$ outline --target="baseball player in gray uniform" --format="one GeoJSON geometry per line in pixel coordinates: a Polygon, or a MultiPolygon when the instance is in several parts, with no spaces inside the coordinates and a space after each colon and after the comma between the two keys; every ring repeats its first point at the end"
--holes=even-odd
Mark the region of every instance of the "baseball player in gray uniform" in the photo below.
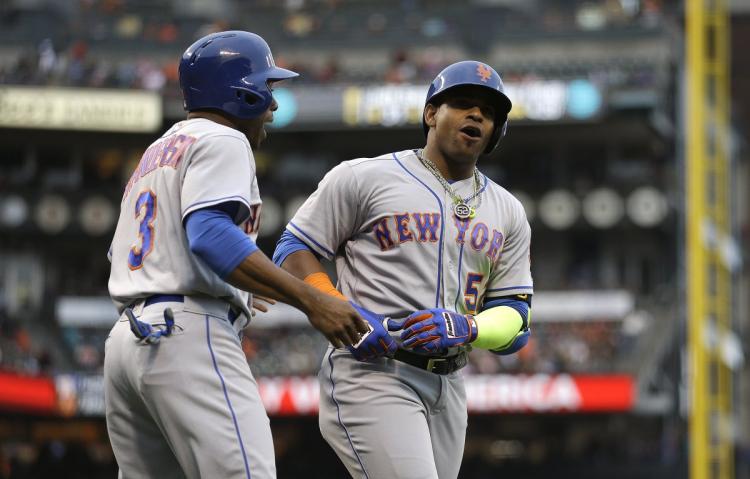
{"type": "Polygon", "coordinates": [[[197,41],[184,52],[178,70],[188,118],[174,125],[147,149],[125,188],[119,219],[110,250],[111,272],[108,289],[122,316],[106,339],[104,371],[107,428],[122,478],[275,478],[275,461],[269,421],[240,343],[240,333],[251,317],[252,292],[297,306],[308,314],[311,323],[337,347],[355,344],[369,328],[352,304],[325,294],[275,266],[254,244],[260,221],[261,205],[252,152],[266,136],[264,124],[271,121],[277,106],[272,95],[272,83],[297,76],[294,72],[276,67],[269,47],[262,38],[249,32],[233,31],[212,34],[197,41]]]}
{"type": "Polygon", "coordinates": [[[319,288],[332,291],[319,259],[335,260],[339,294],[381,315],[381,322],[369,321],[371,331],[357,344],[346,349],[330,347],[324,357],[319,375],[321,395],[319,420],[322,433],[354,478],[456,479],[462,459],[467,420],[466,395],[459,369],[466,364],[468,351],[474,346],[502,354],[512,354],[528,342],[532,283],[530,271],[530,228],[520,201],[475,169],[480,154],[492,152],[505,132],[511,104],[498,73],[483,62],[463,61],[445,68],[429,87],[423,118],[426,143],[424,148],[347,161],[331,170],[289,223],[276,248],[273,260],[301,279],[317,275],[319,288]],[[381,342],[394,337],[399,346],[394,353],[381,342]]]}

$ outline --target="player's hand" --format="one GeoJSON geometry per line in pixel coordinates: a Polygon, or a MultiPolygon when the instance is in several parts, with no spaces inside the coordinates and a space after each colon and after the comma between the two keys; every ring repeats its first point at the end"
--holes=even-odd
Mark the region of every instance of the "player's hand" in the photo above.
{"type": "Polygon", "coordinates": [[[256,311],[260,311],[264,313],[268,313],[268,308],[266,304],[271,305],[277,304],[274,299],[263,296],[257,295],[253,295],[252,304],[252,310],[251,312],[252,316],[256,316],[256,311]]]}
{"type": "Polygon", "coordinates": [[[397,349],[397,344],[390,336],[387,329],[388,323],[388,319],[351,302],[352,306],[356,309],[360,316],[368,322],[369,331],[362,336],[357,344],[348,347],[349,350],[356,359],[360,361],[367,361],[395,353],[397,349]]]}
{"type": "Polygon", "coordinates": [[[326,337],[335,348],[354,345],[360,341],[360,337],[370,330],[368,322],[362,319],[355,308],[348,302],[320,292],[315,307],[308,312],[308,317],[311,324],[326,337]]]}
{"type": "Polygon", "coordinates": [[[436,354],[443,352],[452,347],[466,345],[477,338],[477,328],[476,323],[472,315],[465,315],[439,308],[415,311],[404,322],[401,336],[403,348],[425,353],[436,354]]]}

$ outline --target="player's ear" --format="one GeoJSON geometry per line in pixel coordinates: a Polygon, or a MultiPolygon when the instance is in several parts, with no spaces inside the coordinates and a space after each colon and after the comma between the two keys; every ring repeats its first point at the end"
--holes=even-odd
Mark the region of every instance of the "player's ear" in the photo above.
{"type": "Polygon", "coordinates": [[[436,115],[438,108],[434,105],[430,103],[426,103],[424,110],[424,114],[425,122],[428,127],[432,127],[436,126],[436,115]]]}

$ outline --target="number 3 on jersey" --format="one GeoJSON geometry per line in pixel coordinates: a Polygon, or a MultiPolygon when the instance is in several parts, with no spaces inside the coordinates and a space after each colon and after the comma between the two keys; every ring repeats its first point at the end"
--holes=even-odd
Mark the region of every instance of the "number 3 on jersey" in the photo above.
{"type": "Polygon", "coordinates": [[[136,201],[135,208],[135,220],[140,219],[138,234],[138,241],[130,250],[128,257],[128,262],[130,270],[135,270],[140,269],[146,256],[150,253],[153,248],[154,242],[154,228],[153,223],[156,217],[157,209],[156,195],[151,190],[147,190],[140,193],[136,201]]]}

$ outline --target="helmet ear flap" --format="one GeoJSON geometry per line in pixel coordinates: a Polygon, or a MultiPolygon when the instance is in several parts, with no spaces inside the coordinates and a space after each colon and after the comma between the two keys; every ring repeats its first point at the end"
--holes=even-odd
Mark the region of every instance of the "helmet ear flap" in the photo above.
{"type": "Polygon", "coordinates": [[[242,87],[232,86],[235,97],[233,100],[234,105],[235,115],[244,118],[248,118],[255,117],[262,114],[272,104],[272,97],[270,92],[261,89],[257,90],[242,87]]]}
{"type": "Polygon", "coordinates": [[[488,154],[495,150],[499,144],[500,140],[504,137],[507,132],[508,126],[508,120],[506,119],[501,127],[495,128],[489,142],[486,147],[483,153],[488,154]]]}
{"type": "Polygon", "coordinates": [[[237,99],[240,100],[245,100],[245,102],[249,105],[254,105],[258,103],[258,99],[254,97],[254,96],[247,92],[243,92],[239,90],[238,89],[235,93],[237,94],[237,99]]]}
{"type": "Polygon", "coordinates": [[[246,90],[236,89],[236,96],[238,100],[243,101],[250,106],[255,106],[259,101],[263,100],[253,92],[246,90]]]}

